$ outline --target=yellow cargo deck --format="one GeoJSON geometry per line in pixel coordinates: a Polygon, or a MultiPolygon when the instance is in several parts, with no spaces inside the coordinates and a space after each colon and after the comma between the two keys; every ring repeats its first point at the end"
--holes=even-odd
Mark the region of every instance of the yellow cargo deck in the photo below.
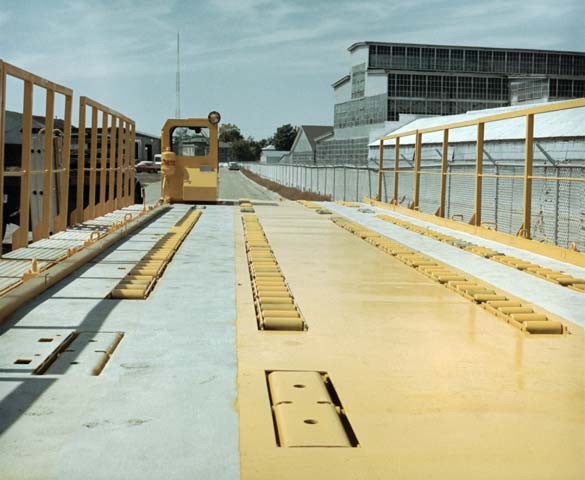
{"type": "MultiPolygon", "coordinates": [[[[111,299],[107,295],[191,210],[179,204],[11,316],[0,338],[0,459],[4,478],[117,478],[370,479],[466,478],[483,479],[583,479],[585,370],[583,326],[529,300],[522,300],[565,326],[565,333],[531,335],[332,222],[331,216],[289,201],[262,203],[252,201],[254,213],[241,213],[238,206],[206,207],[144,299],[111,299]],[[44,339],[73,334],[80,356],[62,357],[39,376],[32,371],[53,348],[44,339]],[[303,320],[306,330],[261,330],[259,315],[287,318],[293,309],[303,320]],[[98,373],[89,373],[92,350],[109,352],[98,373]],[[242,218],[254,216],[264,232],[245,236],[242,218]],[[90,349],[92,338],[100,348],[90,349]]],[[[365,223],[385,222],[347,206],[325,204],[334,214],[365,223]]]]}

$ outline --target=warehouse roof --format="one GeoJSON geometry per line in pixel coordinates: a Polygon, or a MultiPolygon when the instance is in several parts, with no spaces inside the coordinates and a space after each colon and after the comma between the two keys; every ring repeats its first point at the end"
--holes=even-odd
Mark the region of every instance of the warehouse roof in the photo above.
{"type": "MultiPolygon", "coordinates": [[[[585,108],[576,108],[534,115],[534,138],[545,139],[543,138],[584,137],[585,132],[582,127],[585,123],[585,108]]],[[[407,124],[386,134],[398,133],[435,127],[480,118],[485,116],[525,109],[546,104],[542,103],[489,109],[483,110],[471,111],[464,114],[418,118],[407,124]]],[[[525,136],[526,121],[524,117],[514,118],[485,124],[484,141],[510,140],[523,140],[525,136]]],[[[475,142],[477,137],[477,126],[459,128],[449,130],[449,143],[475,142]]],[[[435,143],[442,143],[442,131],[423,134],[423,140],[424,144],[435,143]]],[[[415,135],[400,138],[401,145],[410,145],[415,143],[415,135]]],[[[385,140],[385,145],[394,145],[394,139],[385,140]]],[[[377,139],[369,145],[374,146],[380,145],[377,139]]]]}

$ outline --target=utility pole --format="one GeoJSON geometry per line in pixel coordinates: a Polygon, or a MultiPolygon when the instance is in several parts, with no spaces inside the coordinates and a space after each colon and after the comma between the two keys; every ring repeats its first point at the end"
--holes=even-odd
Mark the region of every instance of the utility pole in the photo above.
{"type": "Polygon", "coordinates": [[[175,116],[177,119],[181,118],[181,105],[180,82],[180,34],[181,33],[177,32],[177,59],[176,82],[176,107],[175,116]]]}

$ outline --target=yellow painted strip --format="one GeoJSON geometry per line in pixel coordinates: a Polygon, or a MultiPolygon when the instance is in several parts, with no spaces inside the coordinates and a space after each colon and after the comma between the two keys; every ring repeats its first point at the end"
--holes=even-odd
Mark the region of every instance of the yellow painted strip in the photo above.
{"type": "Polygon", "coordinates": [[[331,220],[339,226],[359,237],[406,264],[471,301],[478,304],[491,313],[527,333],[536,334],[562,334],[567,332],[566,327],[560,322],[549,320],[545,315],[532,313],[520,313],[515,311],[501,310],[504,306],[524,307],[520,302],[511,301],[507,296],[499,294],[487,284],[481,284],[469,278],[464,274],[441,264],[433,259],[405,246],[394,240],[385,237],[361,225],[341,217],[335,217],[331,220]],[[549,322],[546,326],[539,323],[529,323],[532,322],[549,322]]]}

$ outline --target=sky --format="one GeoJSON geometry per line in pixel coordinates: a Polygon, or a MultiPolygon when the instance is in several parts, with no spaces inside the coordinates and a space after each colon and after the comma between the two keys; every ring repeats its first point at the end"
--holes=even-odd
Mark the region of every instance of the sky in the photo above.
{"type": "MultiPolygon", "coordinates": [[[[210,110],[220,111],[223,121],[237,124],[244,135],[258,139],[268,137],[283,123],[326,125],[333,123],[333,92],[331,84],[349,72],[349,45],[361,41],[376,41],[585,51],[585,35],[582,22],[585,17],[585,3],[580,0],[553,1],[545,0],[398,0],[100,0],[0,0],[0,59],[73,89],[76,97],[85,95],[134,119],[138,130],[158,135],[165,120],[175,114],[176,36],[181,33],[181,111],[183,117],[206,117],[210,110]]],[[[18,82],[8,85],[7,108],[21,110],[18,82]]],[[[44,114],[44,100],[36,94],[34,113],[44,114]]]]}

